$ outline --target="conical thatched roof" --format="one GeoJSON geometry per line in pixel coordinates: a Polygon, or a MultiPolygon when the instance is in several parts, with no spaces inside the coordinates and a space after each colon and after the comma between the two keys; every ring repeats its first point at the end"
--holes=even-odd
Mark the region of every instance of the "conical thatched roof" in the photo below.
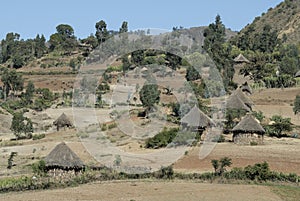
{"type": "Polygon", "coordinates": [[[250,63],[250,61],[245,57],[241,54],[240,54],[235,58],[234,59],[235,62],[244,63],[250,63]]]}
{"type": "Polygon", "coordinates": [[[300,77],[300,69],[295,75],[295,77],[300,77]]]}
{"type": "Polygon", "coordinates": [[[195,105],[181,120],[182,125],[183,124],[185,124],[189,127],[199,127],[204,128],[209,126],[210,125],[214,125],[214,122],[205,114],[195,105]]]}
{"type": "Polygon", "coordinates": [[[249,112],[251,111],[251,107],[250,109],[241,99],[238,95],[234,94],[233,94],[231,95],[230,95],[226,101],[226,105],[225,103],[227,109],[241,109],[245,110],[249,112]]]}
{"type": "Polygon", "coordinates": [[[244,103],[247,106],[251,109],[254,104],[254,103],[248,96],[243,93],[241,89],[236,89],[238,90],[234,91],[232,95],[235,95],[239,97],[244,103]]]}
{"type": "Polygon", "coordinates": [[[244,117],[243,117],[241,121],[234,127],[232,131],[234,132],[249,133],[255,133],[264,134],[265,132],[264,128],[262,127],[257,119],[250,114],[248,114],[244,117]]]}
{"type": "Polygon", "coordinates": [[[66,113],[62,113],[60,117],[58,117],[58,119],[53,122],[54,125],[58,127],[59,127],[69,126],[67,127],[72,126],[72,124],[70,120],[65,114],[66,113]]]}
{"type": "Polygon", "coordinates": [[[51,168],[70,169],[81,169],[84,167],[84,163],[82,161],[66,144],[66,143],[63,142],[59,144],[46,156],[45,160],[46,166],[46,167],[51,168]]]}

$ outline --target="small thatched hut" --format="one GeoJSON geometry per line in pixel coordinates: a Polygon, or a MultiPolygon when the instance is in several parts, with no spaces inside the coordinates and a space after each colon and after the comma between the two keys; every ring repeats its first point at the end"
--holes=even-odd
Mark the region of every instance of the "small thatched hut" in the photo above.
{"type": "Polygon", "coordinates": [[[226,101],[225,105],[226,109],[233,109],[244,110],[248,112],[252,111],[251,110],[251,108],[244,103],[238,95],[233,93],[233,94],[230,95],[226,101]]]}
{"type": "Polygon", "coordinates": [[[59,144],[46,156],[45,160],[47,171],[53,170],[57,170],[70,171],[74,170],[76,172],[82,170],[85,166],[81,159],[69,148],[65,142],[63,142],[59,144]]]}
{"type": "Polygon", "coordinates": [[[64,112],[59,118],[58,116],[58,119],[53,122],[53,126],[54,124],[57,128],[57,130],[58,132],[60,128],[68,127],[68,128],[73,126],[71,121],[70,120],[65,114],[64,112]]]}
{"type": "Polygon", "coordinates": [[[205,114],[195,105],[181,120],[181,124],[183,128],[183,130],[188,130],[194,132],[198,132],[202,133],[202,131],[207,127],[209,127],[216,124],[205,114]]]}
{"type": "Polygon", "coordinates": [[[250,114],[248,114],[244,117],[243,117],[241,121],[232,129],[233,135],[233,139],[234,143],[241,144],[251,144],[251,142],[254,142],[258,144],[262,144],[263,142],[263,136],[265,132],[264,128],[262,127],[257,119],[250,114]]]}
{"type": "Polygon", "coordinates": [[[243,91],[239,88],[231,94],[233,95],[231,96],[238,96],[248,108],[250,108],[251,111],[252,109],[252,105],[253,107],[254,103],[243,91]]]}
{"type": "Polygon", "coordinates": [[[246,65],[250,63],[250,61],[245,57],[241,54],[240,54],[235,58],[234,59],[234,65],[233,67],[235,72],[233,77],[232,80],[233,81],[239,85],[241,85],[246,81],[251,82],[251,80],[249,76],[245,76],[240,73],[241,71],[245,66],[246,65]]]}
{"type": "Polygon", "coordinates": [[[300,77],[300,70],[295,74],[295,78],[300,77]]]}
{"type": "Polygon", "coordinates": [[[234,62],[239,63],[250,63],[250,62],[244,55],[240,54],[235,58],[234,57],[234,62]]]}

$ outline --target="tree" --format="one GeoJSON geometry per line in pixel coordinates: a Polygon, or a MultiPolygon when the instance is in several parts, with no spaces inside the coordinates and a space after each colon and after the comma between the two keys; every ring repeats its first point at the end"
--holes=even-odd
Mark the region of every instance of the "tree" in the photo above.
{"type": "Polygon", "coordinates": [[[271,130],[269,132],[270,135],[273,136],[281,137],[283,132],[286,131],[290,131],[292,130],[291,123],[291,119],[289,118],[283,118],[282,116],[278,115],[274,115],[270,120],[275,122],[270,126],[271,130]]]}
{"type": "Polygon", "coordinates": [[[56,29],[57,33],[66,38],[73,38],[74,36],[74,29],[69,25],[65,24],[61,24],[57,26],[56,29]]]}
{"type": "Polygon", "coordinates": [[[217,15],[215,21],[215,23],[210,24],[204,31],[204,38],[205,36],[204,43],[203,48],[204,48],[215,63],[219,71],[222,72],[225,87],[228,89],[228,87],[233,85],[232,79],[234,74],[233,64],[233,60],[230,56],[232,48],[230,44],[226,42],[225,26],[223,24],[219,15],[217,15]]]}
{"type": "Polygon", "coordinates": [[[185,76],[187,80],[188,81],[192,81],[200,79],[201,77],[199,73],[194,67],[190,66],[187,67],[186,76],[185,76]]]}
{"type": "Polygon", "coordinates": [[[119,32],[120,34],[125,33],[129,32],[128,31],[128,22],[124,21],[123,22],[119,30],[119,32]]]}
{"type": "Polygon", "coordinates": [[[122,55],[122,64],[123,74],[125,74],[128,69],[129,69],[131,65],[128,58],[128,55],[124,55],[123,57],[122,55]]]}
{"type": "Polygon", "coordinates": [[[219,160],[214,159],[210,161],[212,162],[211,163],[214,169],[214,170],[216,174],[218,170],[220,165],[219,162],[219,160]]]}
{"type": "Polygon", "coordinates": [[[23,87],[24,81],[22,77],[22,75],[17,73],[16,70],[11,70],[5,69],[1,77],[1,81],[3,82],[4,86],[4,90],[5,100],[7,96],[8,97],[10,91],[13,91],[15,95],[16,90],[17,91],[19,91],[23,90],[23,87]]]}
{"type": "Polygon", "coordinates": [[[10,157],[8,159],[8,164],[7,169],[11,169],[13,166],[13,159],[16,155],[17,157],[17,152],[11,152],[10,157]]]}
{"type": "Polygon", "coordinates": [[[34,40],[35,44],[34,48],[35,46],[34,56],[37,58],[41,58],[45,53],[46,51],[47,53],[46,40],[44,36],[45,35],[41,35],[40,37],[39,33],[34,40]]]}
{"type": "Polygon", "coordinates": [[[27,85],[26,90],[24,95],[25,101],[27,104],[32,102],[32,99],[35,91],[35,87],[32,81],[29,81],[27,85]]]}
{"type": "Polygon", "coordinates": [[[299,113],[300,113],[300,95],[297,95],[294,101],[294,105],[293,110],[295,115],[299,113]]]}
{"type": "Polygon", "coordinates": [[[49,41],[51,50],[61,50],[66,52],[69,53],[75,49],[77,45],[77,41],[75,36],[74,35],[74,29],[69,25],[65,24],[61,24],[57,26],[56,29],[57,32],[51,35],[49,41]]]}
{"type": "Polygon", "coordinates": [[[230,167],[232,163],[232,159],[228,157],[224,157],[219,160],[217,160],[215,159],[211,160],[211,163],[215,171],[215,174],[220,175],[221,175],[226,171],[226,167],[230,167]]]}
{"type": "Polygon", "coordinates": [[[146,113],[150,111],[151,107],[155,106],[153,105],[159,103],[160,97],[160,90],[159,92],[157,84],[144,84],[139,94],[140,95],[140,99],[144,107],[146,107],[146,113]]]}
{"type": "Polygon", "coordinates": [[[19,139],[26,138],[30,138],[32,137],[33,127],[32,121],[28,118],[23,116],[23,113],[18,112],[13,115],[12,123],[10,128],[14,133],[18,140],[19,139]]]}
{"type": "Polygon", "coordinates": [[[108,39],[109,35],[109,33],[107,29],[107,25],[104,20],[100,20],[102,21],[97,22],[95,26],[96,30],[96,34],[95,35],[98,40],[99,44],[103,43],[104,42],[108,39]]]}

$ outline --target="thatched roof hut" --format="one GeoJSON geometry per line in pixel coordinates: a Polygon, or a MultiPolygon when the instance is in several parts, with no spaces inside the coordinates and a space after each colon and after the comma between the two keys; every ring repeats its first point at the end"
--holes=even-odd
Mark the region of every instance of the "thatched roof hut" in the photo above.
{"type": "Polygon", "coordinates": [[[231,94],[226,101],[225,105],[226,107],[226,109],[237,109],[244,110],[250,112],[251,110],[251,108],[244,103],[239,96],[235,94],[231,94]]]}
{"type": "Polygon", "coordinates": [[[59,144],[46,156],[45,161],[47,170],[53,169],[72,170],[78,171],[79,170],[83,169],[85,165],[84,164],[80,158],[69,148],[65,142],[63,142],[59,144]]]}
{"type": "Polygon", "coordinates": [[[264,134],[265,132],[264,128],[260,125],[259,121],[253,116],[251,114],[247,114],[246,116],[242,118],[242,120],[231,130],[235,133],[251,133],[264,134]]]}
{"type": "Polygon", "coordinates": [[[250,63],[250,62],[246,57],[241,54],[239,54],[235,59],[234,57],[234,61],[237,63],[250,63]]]}
{"type": "Polygon", "coordinates": [[[300,77],[300,70],[295,74],[295,78],[300,77]]]}
{"type": "Polygon", "coordinates": [[[195,105],[181,120],[181,123],[183,127],[195,130],[199,129],[203,129],[210,126],[211,125],[215,125],[215,123],[204,113],[195,105]]]}
{"type": "Polygon", "coordinates": [[[60,117],[53,122],[53,126],[54,124],[57,128],[58,131],[61,127],[71,127],[73,126],[72,123],[65,113],[62,113],[60,117]]]}
{"type": "Polygon", "coordinates": [[[253,108],[251,107],[255,104],[254,103],[248,96],[243,93],[245,92],[242,92],[242,91],[240,88],[238,89],[237,90],[233,92],[232,96],[236,95],[237,96],[242,100],[245,105],[251,109],[253,108]]]}
{"type": "Polygon", "coordinates": [[[250,114],[248,114],[244,117],[243,117],[241,121],[232,129],[233,135],[233,141],[238,144],[246,144],[251,145],[251,143],[262,144],[263,144],[263,136],[265,132],[264,128],[262,127],[257,119],[250,114]]]}

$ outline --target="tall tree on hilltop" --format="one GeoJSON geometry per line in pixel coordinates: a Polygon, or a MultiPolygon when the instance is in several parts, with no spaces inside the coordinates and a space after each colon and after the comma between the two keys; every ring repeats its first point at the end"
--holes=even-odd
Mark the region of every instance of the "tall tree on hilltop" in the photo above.
{"type": "Polygon", "coordinates": [[[127,21],[123,21],[123,22],[119,30],[119,33],[124,33],[128,32],[128,22],[127,21]]]}
{"type": "Polygon", "coordinates": [[[49,41],[51,50],[61,50],[67,52],[65,53],[69,53],[75,49],[77,45],[77,41],[75,36],[74,35],[74,29],[69,25],[65,24],[61,24],[56,27],[56,33],[51,35],[49,41]]]}
{"type": "Polygon", "coordinates": [[[100,20],[102,21],[97,22],[95,26],[96,30],[96,34],[95,34],[97,39],[98,39],[99,44],[103,43],[104,42],[108,39],[109,35],[109,33],[107,29],[107,25],[104,20],[100,20]]]}
{"type": "Polygon", "coordinates": [[[215,63],[216,66],[223,76],[225,86],[228,90],[228,86],[232,84],[232,80],[234,73],[233,65],[233,61],[231,57],[230,58],[231,48],[232,50],[231,45],[226,43],[226,38],[225,27],[222,22],[221,19],[220,15],[217,15],[215,19],[215,23],[210,24],[204,31],[204,36],[205,38],[203,48],[204,48],[215,63]]]}

